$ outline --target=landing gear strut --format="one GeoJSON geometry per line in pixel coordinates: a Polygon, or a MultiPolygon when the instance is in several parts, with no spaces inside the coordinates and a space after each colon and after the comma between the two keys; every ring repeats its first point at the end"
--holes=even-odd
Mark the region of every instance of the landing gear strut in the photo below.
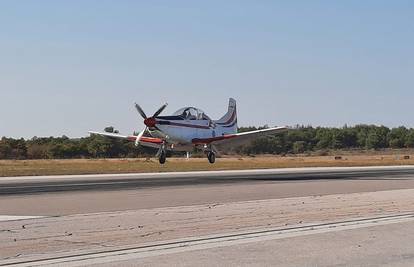
{"type": "Polygon", "coordinates": [[[211,151],[207,153],[207,155],[208,159],[211,164],[215,163],[216,156],[214,152],[211,151]]]}

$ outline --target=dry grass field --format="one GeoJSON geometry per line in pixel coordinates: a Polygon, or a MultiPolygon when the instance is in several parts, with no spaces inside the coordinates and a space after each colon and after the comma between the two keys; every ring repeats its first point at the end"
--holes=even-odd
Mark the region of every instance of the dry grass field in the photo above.
{"type": "Polygon", "coordinates": [[[347,166],[375,166],[398,165],[414,165],[414,155],[403,154],[399,155],[344,155],[337,159],[333,156],[305,156],[301,157],[297,156],[293,157],[268,156],[236,158],[219,158],[214,165],[208,164],[207,159],[201,158],[186,159],[180,158],[169,158],[165,165],[159,165],[158,159],[87,159],[53,160],[0,160],[0,177],[13,176],[75,174],[94,174],[127,173],[162,172],[177,171],[197,171],[220,170],[249,169],[278,168],[306,167],[347,166]],[[405,156],[409,156],[408,160],[405,156]]]}

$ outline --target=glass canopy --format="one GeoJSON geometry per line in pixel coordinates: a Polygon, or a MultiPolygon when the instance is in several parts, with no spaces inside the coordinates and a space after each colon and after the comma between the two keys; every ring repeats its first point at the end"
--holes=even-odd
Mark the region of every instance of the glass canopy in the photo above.
{"type": "Polygon", "coordinates": [[[182,117],[187,120],[210,120],[210,119],[202,110],[192,107],[186,107],[177,111],[172,115],[174,116],[178,116],[182,117]]]}

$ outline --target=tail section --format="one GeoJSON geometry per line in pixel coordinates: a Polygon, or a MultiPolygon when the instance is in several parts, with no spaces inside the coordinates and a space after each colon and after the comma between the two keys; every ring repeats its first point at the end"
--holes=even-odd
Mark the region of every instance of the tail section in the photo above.
{"type": "Polygon", "coordinates": [[[215,122],[218,126],[222,127],[228,130],[228,132],[235,133],[237,132],[237,115],[236,102],[237,101],[232,98],[230,98],[229,102],[228,111],[223,117],[215,122]]]}

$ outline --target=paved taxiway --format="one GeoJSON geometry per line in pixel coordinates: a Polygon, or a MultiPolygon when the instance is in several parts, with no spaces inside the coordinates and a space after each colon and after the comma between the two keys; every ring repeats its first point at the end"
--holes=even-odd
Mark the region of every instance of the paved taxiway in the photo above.
{"type": "Polygon", "coordinates": [[[28,262],[26,266],[64,263],[70,266],[100,264],[147,265],[195,265],[256,265],[273,265],[274,261],[286,266],[309,265],[327,266],[335,263],[367,266],[371,261],[373,266],[391,264],[411,266],[414,258],[414,236],[412,231],[414,211],[414,168],[407,166],[395,167],[335,168],[313,168],[269,170],[181,173],[169,174],[137,174],[0,178],[0,264],[28,262]],[[196,242],[214,234],[213,242],[208,245],[196,242]],[[291,236],[284,232],[288,229],[299,229],[300,235],[291,236]],[[171,242],[178,245],[179,249],[162,247],[171,242]],[[268,233],[252,239],[245,236],[264,232],[268,233]],[[248,242],[234,242],[234,238],[222,239],[231,236],[248,242]],[[143,252],[141,247],[153,248],[152,252],[143,252]],[[321,224],[326,228],[322,232],[315,231],[321,224]],[[39,216],[19,219],[18,215],[23,216],[39,216]],[[83,259],[75,258],[86,253],[83,259]],[[180,249],[183,245],[190,249],[184,250],[180,249]],[[51,262],[41,261],[56,258],[51,262]],[[351,222],[351,227],[344,222],[351,222]]]}

